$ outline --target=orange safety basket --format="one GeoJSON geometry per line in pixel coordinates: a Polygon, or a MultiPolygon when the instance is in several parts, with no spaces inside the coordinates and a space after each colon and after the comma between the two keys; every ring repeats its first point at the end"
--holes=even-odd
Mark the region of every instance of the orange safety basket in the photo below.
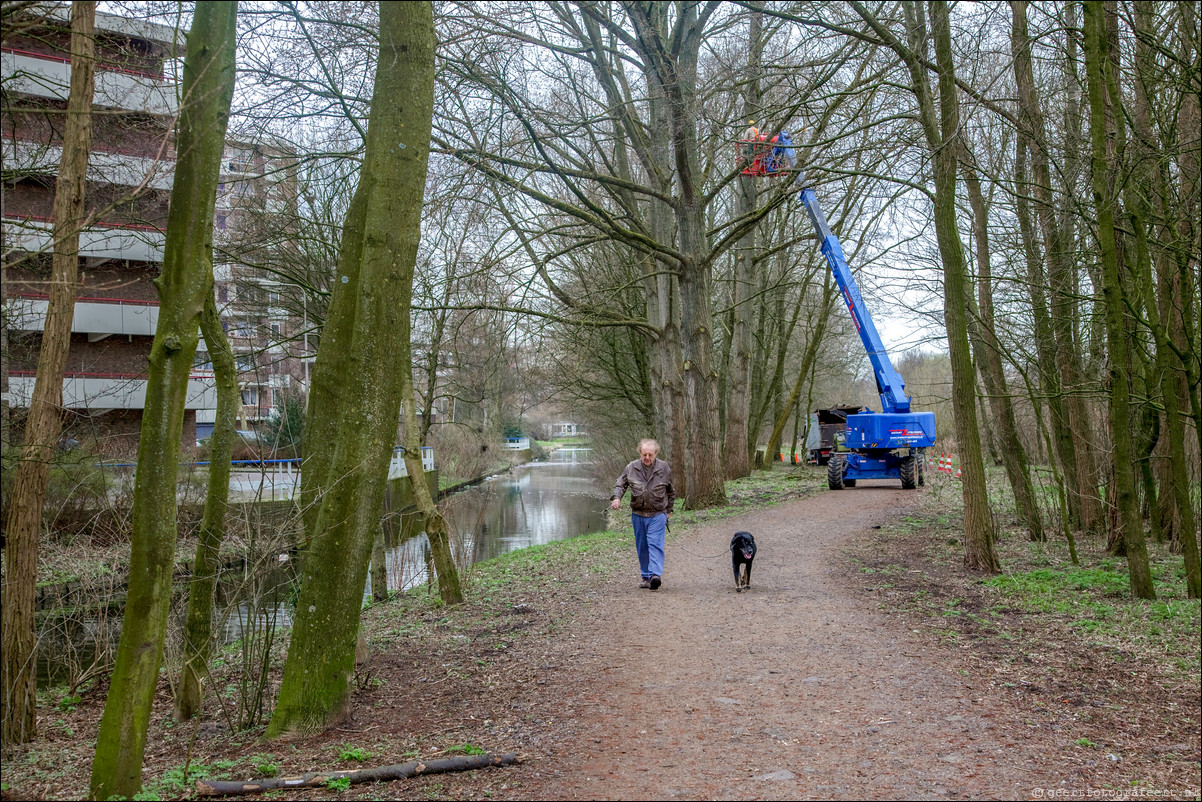
{"type": "Polygon", "coordinates": [[[735,144],[736,150],[736,163],[744,165],[740,175],[763,177],[774,177],[786,175],[792,172],[784,155],[784,147],[778,145],[777,137],[771,139],[764,138],[736,140],[735,144]]]}

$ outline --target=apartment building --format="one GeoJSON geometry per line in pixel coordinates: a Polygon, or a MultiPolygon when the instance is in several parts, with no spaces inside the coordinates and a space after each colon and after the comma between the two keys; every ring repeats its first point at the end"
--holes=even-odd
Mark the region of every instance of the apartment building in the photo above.
{"type": "MultiPolygon", "coordinates": [[[[178,104],[172,59],[182,58],[184,34],[171,27],[97,13],[93,141],[88,170],[87,210],[96,213],[95,222],[81,233],[78,292],[63,390],[65,436],[96,444],[103,453],[131,454],[136,448],[145,403],[147,360],[157,323],[159,300],[153,281],[160,272],[175,158],[172,135],[178,104]]],[[[48,300],[55,181],[62,150],[62,125],[70,78],[68,3],[40,3],[9,25],[0,48],[2,104],[0,115],[2,230],[4,363],[0,371],[5,409],[19,427],[21,409],[29,404],[48,300]]],[[[189,381],[183,443],[195,444],[197,419],[212,421],[215,396],[212,374],[198,369],[189,381]]]]}
{"type": "MultiPolygon", "coordinates": [[[[228,139],[225,149],[215,208],[214,257],[215,287],[219,311],[237,363],[242,406],[239,412],[238,428],[253,430],[265,423],[288,396],[304,402],[317,340],[310,337],[306,298],[286,272],[294,242],[297,187],[295,150],[276,141],[228,139]]],[[[212,429],[201,423],[202,437],[212,429]]]]}

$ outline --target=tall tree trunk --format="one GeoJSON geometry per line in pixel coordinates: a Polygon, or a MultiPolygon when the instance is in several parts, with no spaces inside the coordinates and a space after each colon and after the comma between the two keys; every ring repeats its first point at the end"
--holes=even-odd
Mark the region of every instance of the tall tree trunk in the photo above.
{"type": "Polygon", "coordinates": [[[686,506],[690,509],[700,509],[725,504],[724,474],[720,453],[719,423],[717,413],[717,377],[713,367],[712,316],[710,312],[710,270],[694,264],[683,266],[680,279],[681,315],[685,362],[685,402],[689,423],[689,470],[686,491],[686,506]]]}
{"type": "Polygon", "coordinates": [[[219,555],[226,529],[231,461],[236,435],[235,422],[240,403],[235,357],[221,324],[214,299],[210,292],[201,319],[201,329],[214,370],[217,398],[214,428],[210,446],[207,492],[189,590],[185,624],[181,674],[176,693],[174,715],[177,720],[188,720],[199,711],[203,700],[203,680],[207,672],[211,647],[213,602],[215,593],[219,555]]]}
{"type": "MultiPolygon", "coordinates": [[[[725,443],[723,451],[726,478],[733,479],[748,476],[751,471],[751,450],[749,444],[750,402],[751,394],[751,325],[754,311],[750,302],[754,287],[754,268],[758,251],[759,227],[748,232],[735,251],[732,299],[733,303],[732,350],[727,397],[725,443]]],[[[762,102],[760,87],[761,58],[763,47],[763,14],[756,9],[749,13],[748,70],[743,100],[744,117],[748,119],[759,118],[762,102]]],[[[743,177],[737,180],[735,215],[741,217],[754,211],[758,204],[758,186],[754,177],[743,177]]]]}
{"type": "Polygon", "coordinates": [[[1027,284],[1034,326],[1034,342],[1040,389],[1047,402],[1051,447],[1050,460],[1053,456],[1060,467],[1058,472],[1069,490],[1066,494],[1066,504],[1069,514],[1068,526],[1080,527],[1082,518],[1080,495],[1075,492],[1077,469],[1066,399],[1060,388],[1060,377],[1056,368],[1054,339],[1045,290],[1046,279],[1028,195],[1029,189],[1027,166],[1030,148],[1026,138],[1019,136],[1016,143],[1015,169],[1016,209],[1027,272],[1027,284]]]}
{"type": "Polygon", "coordinates": [[[374,536],[370,567],[370,582],[372,599],[376,602],[387,602],[389,595],[387,584],[387,534],[382,521],[374,536]]]}
{"type": "MultiPolygon", "coordinates": [[[[320,505],[313,521],[293,632],[276,708],[267,736],[321,731],[344,715],[353,671],[360,610],[372,542],[382,513],[387,471],[405,386],[412,389],[411,362],[397,363],[397,355],[407,348],[405,340],[418,242],[432,118],[435,36],[430,2],[380,4],[380,48],[369,118],[364,162],[346,226],[336,282],[314,372],[314,383],[325,382],[319,406],[311,395],[309,419],[334,436],[325,441],[306,440],[306,457],[325,467],[303,494],[320,505]]],[[[416,492],[424,474],[411,468],[416,492]]],[[[416,420],[406,434],[416,438],[416,420]]]]}
{"type": "MultiPolygon", "coordinates": [[[[406,369],[411,357],[409,346],[411,329],[402,323],[403,333],[401,351],[398,355],[398,368],[402,373],[402,413],[405,419],[404,459],[416,502],[430,546],[433,563],[436,571],[441,601],[448,605],[461,603],[463,599],[461,585],[451,550],[447,525],[425,481],[421,458],[421,445],[416,436],[417,426],[416,411],[411,379],[405,380],[412,373],[406,369]]],[[[412,280],[412,271],[410,271],[410,285],[412,280]]]]}
{"type": "Polygon", "coordinates": [[[141,790],[141,771],[147,730],[159,673],[169,610],[177,528],[178,463],[188,380],[193,367],[202,313],[212,294],[211,252],[215,196],[235,78],[236,3],[201,3],[196,10],[184,64],[183,101],[177,140],[177,159],[169,214],[162,274],[157,280],[160,296],[159,318],[150,357],[133,504],[129,585],[122,631],[104,713],[99,728],[91,782],[92,798],[131,797],[141,790]]]}
{"type": "MultiPolygon", "coordinates": [[[[940,130],[938,139],[928,136],[935,162],[935,226],[944,268],[945,314],[953,381],[952,393],[961,463],[964,510],[964,563],[970,570],[994,572],[1001,569],[993,547],[993,533],[975,407],[975,381],[967,329],[967,317],[964,300],[968,291],[966,262],[956,220],[956,176],[959,158],[958,149],[949,145],[960,135],[959,107],[951,46],[949,13],[946,2],[938,0],[929,4],[939,81],[940,130]]],[[[934,118],[933,106],[928,114],[934,118]]]]}
{"type": "Polygon", "coordinates": [[[695,95],[697,79],[697,61],[703,25],[697,6],[683,6],[670,42],[665,34],[666,13],[653,7],[634,4],[624,7],[635,29],[641,56],[651,65],[651,79],[663,92],[671,137],[672,158],[679,190],[674,207],[680,254],[678,283],[684,384],[684,404],[689,432],[687,448],[685,501],[690,510],[725,504],[724,472],[721,463],[717,393],[717,376],[714,367],[711,297],[712,255],[707,237],[706,204],[701,184],[695,95]]]}
{"type": "MultiPolygon", "coordinates": [[[[818,320],[811,329],[809,341],[802,357],[802,361],[796,379],[788,397],[775,419],[773,428],[768,440],[765,455],[764,469],[771,469],[780,449],[781,437],[790,416],[798,404],[802,387],[805,381],[811,374],[824,340],[825,330],[828,323],[835,300],[839,295],[832,281],[832,273],[827,269],[824,278],[823,292],[816,315],[818,320]]],[[[792,328],[784,335],[786,342],[790,337],[792,328]]]]}
{"type": "MultiPolygon", "coordinates": [[[[663,263],[654,258],[645,260],[645,286],[648,322],[659,332],[651,344],[651,380],[654,399],[655,436],[660,441],[662,458],[676,465],[674,476],[679,483],[676,488],[678,495],[685,496],[688,484],[688,426],[684,392],[684,365],[680,324],[680,304],[678,283],[663,263]]],[[[671,125],[667,99],[648,69],[650,140],[650,156],[662,176],[672,176],[671,125]]],[[[671,244],[675,239],[673,210],[667,203],[652,197],[648,202],[648,226],[654,241],[671,244]]],[[[670,196],[672,190],[670,177],[659,189],[670,196]]],[[[659,20],[654,11],[651,18],[659,20]]]]}
{"type": "Polygon", "coordinates": [[[1102,510],[1097,488],[1097,460],[1094,454],[1088,414],[1078,389],[1083,381],[1073,330],[1075,322],[1075,281],[1070,249],[1055,213],[1045,123],[1033,77],[1025,0],[1011,0],[1013,19],[1011,45],[1020,109],[1020,136],[1027,138],[1033,173],[1037,215],[1043,234],[1051,287],[1051,322],[1061,389],[1069,394],[1065,403],[1069,415],[1067,430],[1072,439],[1072,470],[1065,464],[1066,474],[1075,479],[1077,496],[1080,500],[1081,524],[1087,530],[1100,529],[1102,510]]]}
{"type": "Polygon", "coordinates": [[[987,395],[1001,443],[999,451],[1015,498],[1016,510],[1032,541],[1044,540],[1043,524],[1034,494],[1026,451],[1019,437],[1016,419],[1006,383],[999,342],[995,330],[992,298],[993,291],[988,232],[988,208],[975,171],[965,148],[963,168],[968,195],[973,212],[973,228],[976,250],[978,293],[978,323],[972,327],[981,339],[976,361],[987,395]]]}
{"type": "Polygon", "coordinates": [[[31,741],[36,734],[36,645],[34,612],[39,538],[51,460],[60,437],[63,376],[67,361],[77,287],[79,238],[84,214],[87,169],[92,137],[92,103],[94,80],[94,25],[96,2],[76,0],[71,7],[71,77],[61,158],[55,190],[52,273],[34,387],[6,523],[5,576],[1,622],[3,646],[0,667],[0,744],[5,746],[31,741]]]}
{"type": "Polygon", "coordinates": [[[959,107],[951,47],[949,14],[946,2],[929,3],[935,49],[939,91],[939,110],[935,106],[921,53],[926,50],[927,34],[921,3],[903,5],[908,44],[904,44],[857,0],[850,0],[854,9],[907,65],[918,106],[919,121],[934,162],[934,222],[944,273],[945,317],[952,374],[952,400],[962,464],[962,490],[964,510],[964,565],[972,571],[995,572],[1001,569],[993,545],[994,536],[988,500],[976,413],[974,372],[968,335],[965,302],[968,293],[967,266],[956,218],[956,178],[960,150],[952,144],[959,135],[959,107]]]}
{"type": "MultiPolygon", "coordinates": [[[[787,285],[783,280],[775,290],[776,295],[766,294],[761,304],[756,338],[761,345],[754,384],[758,387],[751,422],[751,442],[758,444],[763,423],[770,418],[774,424],[781,413],[781,397],[790,344],[804,307],[801,301],[807,294],[815,273],[808,270],[786,322],[786,301],[787,285]],[[774,349],[775,355],[771,375],[767,375],[767,358],[774,349]]],[[[767,443],[765,447],[765,458],[763,463],[756,466],[759,470],[772,470],[774,458],[767,443]]],[[[824,286],[828,292],[838,293],[823,260],[824,286]]],[[[781,270],[785,270],[787,262],[783,252],[778,252],[776,259],[781,270]]],[[[808,321],[811,331],[816,326],[815,313],[812,309],[808,321]]],[[[823,326],[829,323],[829,311],[823,326]]],[[[820,300],[819,311],[824,303],[820,300]]]]}
{"type": "MultiPolygon", "coordinates": [[[[1151,5],[1137,4],[1133,8],[1136,31],[1135,62],[1137,75],[1133,121],[1136,134],[1132,141],[1134,178],[1127,186],[1128,206],[1141,257],[1139,265],[1139,285],[1142,291],[1146,317],[1155,340],[1155,360],[1164,410],[1164,425],[1167,432],[1169,465],[1161,492],[1172,497],[1177,515],[1164,517],[1164,522],[1171,526],[1174,519],[1181,524],[1173,532],[1173,538],[1180,541],[1186,571],[1187,591],[1191,599],[1202,596],[1198,542],[1195,530],[1195,512],[1189,497],[1189,470],[1184,451],[1183,407],[1179,391],[1181,384],[1170,328],[1175,304],[1168,255],[1171,249],[1166,237],[1171,227],[1167,182],[1162,161],[1156,158],[1156,142],[1152,129],[1151,92],[1155,91],[1153,43],[1155,39],[1151,5]],[[1162,222],[1155,277],[1148,240],[1153,238],[1152,214],[1153,196],[1162,222]]],[[[1158,510],[1152,509],[1153,523],[1162,520],[1158,510]]]]}
{"type": "Polygon", "coordinates": [[[1175,8],[1178,14],[1176,52],[1179,63],[1191,65],[1190,74],[1194,77],[1182,94],[1176,141],[1178,189],[1173,245],[1178,272],[1174,282],[1180,287],[1173,303],[1177,310],[1170,328],[1177,353],[1181,354],[1181,371],[1184,375],[1182,394],[1188,396],[1198,447],[1202,452],[1202,341],[1200,337],[1199,294],[1199,254],[1202,250],[1202,225],[1198,224],[1202,201],[1202,169],[1197,133],[1202,125],[1202,100],[1198,86],[1202,68],[1202,42],[1198,37],[1199,24],[1197,3],[1179,0],[1175,8]]]}
{"type": "Polygon", "coordinates": [[[1106,100],[1109,86],[1115,79],[1112,73],[1104,7],[1101,3],[1087,3],[1084,12],[1085,50],[1090,115],[1092,178],[1092,192],[1098,220],[1098,239],[1101,256],[1109,354],[1108,373],[1110,384],[1110,426],[1113,445],[1114,494],[1125,543],[1132,594],[1137,598],[1155,599],[1134,484],[1132,443],[1129,426],[1131,412],[1123,286],[1119,268],[1114,221],[1116,199],[1108,178],[1117,172],[1107,151],[1106,100]]]}

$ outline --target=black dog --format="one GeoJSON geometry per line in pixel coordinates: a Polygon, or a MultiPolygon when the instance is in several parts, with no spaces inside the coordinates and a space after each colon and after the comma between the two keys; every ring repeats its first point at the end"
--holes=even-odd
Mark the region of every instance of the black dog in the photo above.
{"type": "Polygon", "coordinates": [[[741,592],[745,588],[750,588],[750,578],[752,565],[757,549],[753,536],[749,532],[741,531],[735,533],[731,540],[730,549],[732,553],[732,561],[734,577],[737,592],[741,592]]]}

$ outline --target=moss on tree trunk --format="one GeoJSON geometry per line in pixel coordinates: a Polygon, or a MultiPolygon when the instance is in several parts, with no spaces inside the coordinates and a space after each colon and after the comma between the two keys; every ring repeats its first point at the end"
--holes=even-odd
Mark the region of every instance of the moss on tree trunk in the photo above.
{"type": "Polygon", "coordinates": [[[1000,567],[993,545],[993,534],[975,406],[976,394],[974,372],[968,335],[965,299],[969,289],[966,261],[956,219],[956,176],[958,168],[958,149],[952,144],[959,135],[959,107],[951,47],[949,12],[946,2],[931,2],[931,25],[938,69],[941,147],[932,147],[935,163],[935,227],[944,269],[944,304],[953,382],[952,392],[962,470],[962,491],[964,502],[964,564],[973,571],[996,572],[1000,567]]]}
{"type": "Polygon", "coordinates": [[[93,798],[131,797],[141,790],[141,772],[146,734],[159,672],[168,617],[177,526],[178,464],[188,380],[192,370],[202,312],[212,293],[211,244],[215,196],[235,78],[236,3],[199,3],[188,39],[172,201],[170,208],[162,274],[157,281],[160,297],[158,325],[149,358],[148,379],[135,482],[128,596],[116,661],[99,733],[90,789],[93,798]]]}
{"type": "Polygon", "coordinates": [[[374,536],[380,522],[387,472],[408,364],[398,365],[418,244],[432,117],[435,37],[430,3],[381,3],[380,14],[380,51],[368,124],[365,160],[346,225],[334,289],[315,368],[302,476],[308,549],[292,637],[277,704],[267,736],[322,730],[343,715],[353,670],[360,608],[374,536]]]}
{"type": "Polygon", "coordinates": [[[1105,305],[1108,354],[1108,377],[1110,385],[1109,418],[1113,448],[1113,487],[1127,560],[1132,595],[1138,598],[1155,599],[1135,487],[1132,438],[1129,427],[1131,417],[1125,309],[1126,299],[1118,258],[1114,219],[1117,198],[1110,184],[1111,165],[1109,160],[1106,99],[1108,82],[1113,80],[1103,3],[1086,3],[1084,18],[1084,36],[1090,116],[1093,198],[1097,216],[1097,231],[1102,267],[1102,288],[1105,305]]]}
{"type": "Polygon", "coordinates": [[[207,672],[211,647],[213,602],[217,578],[218,557],[226,529],[231,461],[236,436],[235,422],[240,400],[237,381],[237,369],[233,352],[221,324],[214,299],[210,292],[201,320],[201,328],[214,370],[217,398],[214,430],[210,442],[207,492],[190,585],[185,624],[181,674],[175,697],[175,717],[179,720],[189,719],[199,711],[203,697],[203,679],[207,672]]]}
{"type": "MultiPolygon", "coordinates": [[[[1019,436],[1016,418],[1006,384],[1001,349],[995,330],[993,308],[993,290],[989,237],[988,209],[975,169],[965,146],[962,168],[973,214],[973,229],[977,258],[979,304],[976,308],[974,324],[970,328],[975,358],[989,401],[1001,443],[1000,454],[1015,500],[1016,511],[1026,526],[1030,540],[1038,542],[1045,539],[1040,512],[1036,503],[1026,451],[1019,436]]],[[[973,298],[970,292],[965,301],[973,307],[973,298]]]]}

